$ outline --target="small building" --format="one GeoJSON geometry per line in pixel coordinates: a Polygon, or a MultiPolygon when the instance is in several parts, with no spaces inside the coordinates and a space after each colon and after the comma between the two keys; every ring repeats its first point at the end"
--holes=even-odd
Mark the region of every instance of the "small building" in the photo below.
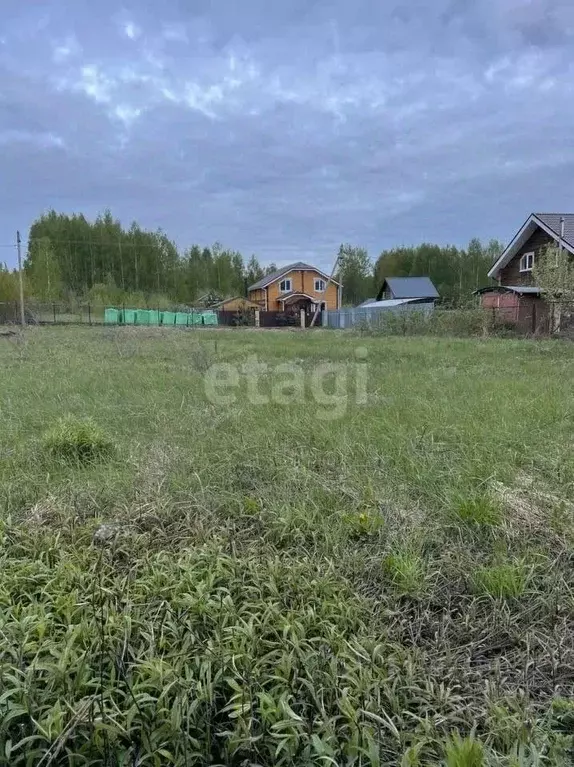
{"type": "Polygon", "coordinates": [[[296,311],[303,309],[309,313],[319,310],[338,310],[341,305],[342,286],[338,281],[332,280],[325,273],[313,266],[302,262],[296,262],[265,276],[248,288],[249,300],[256,303],[262,310],[279,312],[290,311],[296,311]]]}
{"type": "Polygon", "coordinates": [[[229,298],[219,302],[213,307],[215,310],[229,312],[242,312],[254,310],[261,308],[259,304],[247,298],[235,296],[235,297],[229,298]]]}
{"type": "Polygon", "coordinates": [[[433,303],[439,298],[439,293],[428,276],[423,276],[419,277],[389,277],[385,279],[377,296],[376,301],[395,299],[416,299],[433,303]]]}
{"type": "Polygon", "coordinates": [[[533,271],[536,261],[548,246],[555,244],[564,248],[574,255],[574,214],[552,214],[532,213],[516,234],[508,246],[497,259],[488,273],[489,277],[497,281],[497,285],[487,286],[474,292],[481,297],[482,306],[493,311],[499,319],[518,325],[527,332],[535,332],[548,327],[549,307],[542,294],[541,288],[534,283],[533,271]]]}

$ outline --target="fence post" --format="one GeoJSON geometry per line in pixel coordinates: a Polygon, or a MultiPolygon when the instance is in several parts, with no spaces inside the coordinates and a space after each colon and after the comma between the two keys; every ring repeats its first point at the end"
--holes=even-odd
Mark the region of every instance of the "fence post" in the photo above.
{"type": "Polygon", "coordinates": [[[255,310],[255,327],[258,328],[260,327],[260,310],[256,309],[258,310],[255,310]]]}
{"type": "Polygon", "coordinates": [[[53,309],[53,323],[56,324],[56,305],[54,302],[52,307],[53,309]]]}
{"type": "Polygon", "coordinates": [[[300,309],[300,322],[301,328],[305,329],[305,309],[300,309]]]}
{"type": "Polygon", "coordinates": [[[91,306],[92,305],[88,304],[88,321],[90,326],[92,325],[91,316],[91,306]]]}

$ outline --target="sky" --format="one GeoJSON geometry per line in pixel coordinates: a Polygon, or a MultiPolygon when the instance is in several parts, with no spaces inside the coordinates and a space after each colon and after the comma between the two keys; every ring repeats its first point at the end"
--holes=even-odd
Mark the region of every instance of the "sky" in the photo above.
{"type": "Polygon", "coordinates": [[[108,208],[127,225],[134,219],[147,229],[160,227],[182,247],[218,241],[247,255],[255,252],[263,263],[305,260],[327,268],[342,241],[364,246],[374,258],[382,249],[427,241],[463,245],[472,237],[510,239],[531,212],[574,212],[574,4],[569,0],[205,0],[140,0],[131,4],[104,0],[0,0],[0,260],[13,264],[16,229],[25,235],[33,219],[49,208],[93,216],[108,208]]]}

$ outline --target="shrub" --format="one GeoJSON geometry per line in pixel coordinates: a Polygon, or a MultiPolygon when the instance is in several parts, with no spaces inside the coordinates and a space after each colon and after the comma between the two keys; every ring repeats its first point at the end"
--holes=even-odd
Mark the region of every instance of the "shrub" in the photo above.
{"type": "Polygon", "coordinates": [[[53,457],[59,458],[69,462],[77,462],[83,464],[108,458],[114,453],[115,447],[113,443],[91,419],[82,420],[70,415],[60,419],[54,427],[46,432],[43,437],[43,446],[45,451],[53,457]]]}

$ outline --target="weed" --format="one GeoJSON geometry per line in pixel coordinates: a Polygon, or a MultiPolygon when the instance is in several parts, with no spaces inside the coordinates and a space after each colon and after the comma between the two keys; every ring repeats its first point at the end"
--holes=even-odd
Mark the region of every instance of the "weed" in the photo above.
{"type": "Polygon", "coordinates": [[[420,596],[425,586],[426,574],[425,562],[420,554],[410,549],[397,547],[393,552],[389,553],[383,561],[383,567],[384,571],[389,578],[396,591],[400,594],[407,596],[414,597],[420,596]]]}
{"type": "Polygon", "coordinates": [[[484,749],[481,743],[473,737],[462,738],[457,732],[450,739],[446,747],[446,767],[483,767],[484,763],[484,749]]]}
{"type": "Polygon", "coordinates": [[[528,572],[523,564],[509,563],[481,567],[475,571],[473,578],[474,587],[477,593],[486,594],[496,598],[505,599],[518,598],[524,593],[527,583],[528,572]]]}
{"type": "Polygon", "coordinates": [[[84,464],[105,459],[111,457],[115,450],[114,444],[91,419],[80,420],[70,414],[58,421],[56,425],[43,435],[43,448],[51,456],[69,462],[84,464]]]}
{"type": "Polygon", "coordinates": [[[378,511],[359,511],[354,513],[345,515],[344,519],[349,535],[355,538],[369,537],[377,535],[384,527],[384,519],[378,511]]]}
{"type": "Polygon", "coordinates": [[[459,499],[455,504],[453,508],[454,515],[461,523],[482,526],[497,526],[502,520],[501,507],[488,497],[474,497],[476,498],[459,499]]]}
{"type": "Polygon", "coordinates": [[[207,330],[190,333],[161,329],[27,328],[24,355],[0,343],[0,762],[12,765],[157,764],[191,767],[207,764],[342,765],[499,765],[572,764],[573,718],[568,696],[574,663],[570,616],[574,527],[570,420],[572,359],[570,346],[553,342],[455,339],[439,312],[433,337],[361,336],[367,355],[369,401],[359,406],[351,396],[346,413],[328,423],[318,420],[316,403],[306,396],[295,406],[257,404],[238,388],[236,407],[217,406],[207,400],[203,374],[212,361],[241,366],[252,355],[274,367],[295,361],[308,373],[325,364],[354,362],[358,333],[316,331],[307,333],[207,330]],[[38,428],[54,422],[55,428],[38,461],[38,428]],[[89,422],[60,422],[62,403],[89,422]],[[110,435],[122,446],[122,461],[100,459],[113,457],[110,435]]]}

